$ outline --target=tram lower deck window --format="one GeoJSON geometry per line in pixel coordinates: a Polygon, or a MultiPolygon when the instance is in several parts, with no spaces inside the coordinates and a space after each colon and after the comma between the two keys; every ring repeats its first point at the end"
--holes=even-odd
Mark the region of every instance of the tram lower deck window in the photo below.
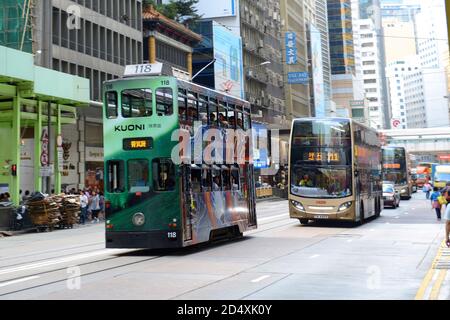
{"type": "Polygon", "coordinates": [[[153,175],[153,182],[154,190],[158,192],[171,191],[175,190],[175,167],[172,161],[169,159],[159,158],[161,159],[154,159],[152,163],[153,175]]]}
{"type": "Polygon", "coordinates": [[[109,193],[121,193],[125,191],[125,186],[124,161],[116,160],[118,161],[107,161],[107,189],[109,193]]]}

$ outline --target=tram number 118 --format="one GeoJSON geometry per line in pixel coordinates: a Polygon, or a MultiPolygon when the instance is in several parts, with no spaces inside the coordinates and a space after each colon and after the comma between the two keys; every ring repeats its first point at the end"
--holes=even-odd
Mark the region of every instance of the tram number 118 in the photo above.
{"type": "Polygon", "coordinates": [[[167,235],[169,239],[176,239],[177,237],[177,232],[168,232],[167,235]]]}

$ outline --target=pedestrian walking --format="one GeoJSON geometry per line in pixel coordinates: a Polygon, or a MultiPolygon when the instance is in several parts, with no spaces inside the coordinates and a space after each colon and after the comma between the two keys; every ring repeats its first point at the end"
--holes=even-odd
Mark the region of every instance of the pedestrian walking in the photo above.
{"type": "Polygon", "coordinates": [[[93,190],[92,195],[90,201],[90,210],[92,214],[92,223],[97,222],[99,222],[98,214],[99,214],[101,208],[100,207],[100,198],[98,194],[94,191],[93,190]]]}
{"type": "Polygon", "coordinates": [[[99,200],[100,208],[101,218],[104,219],[105,215],[105,198],[103,192],[99,192],[99,200]]]}
{"type": "Polygon", "coordinates": [[[446,201],[447,202],[445,206],[443,219],[445,220],[445,232],[446,236],[445,237],[446,244],[450,249],[450,183],[447,183],[445,188],[441,189],[442,196],[446,201]]]}
{"type": "Polygon", "coordinates": [[[432,190],[432,187],[430,183],[428,182],[426,182],[423,187],[423,192],[426,194],[426,198],[427,200],[430,199],[430,195],[432,190]]]}
{"type": "Polygon", "coordinates": [[[440,202],[439,201],[440,196],[441,198],[441,193],[440,193],[438,188],[436,187],[434,187],[433,192],[430,197],[432,208],[435,209],[438,221],[439,220],[441,220],[441,208],[442,206],[440,202]]]}
{"type": "Polygon", "coordinates": [[[80,224],[84,225],[86,221],[87,216],[88,202],[88,198],[84,192],[82,191],[80,191],[80,212],[81,210],[80,217],[80,224]]]}

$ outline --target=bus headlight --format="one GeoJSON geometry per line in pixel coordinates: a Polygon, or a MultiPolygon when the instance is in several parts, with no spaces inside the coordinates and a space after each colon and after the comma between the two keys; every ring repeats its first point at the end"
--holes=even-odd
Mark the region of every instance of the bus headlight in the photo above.
{"type": "Polygon", "coordinates": [[[338,211],[341,212],[347,210],[352,206],[352,202],[347,202],[339,206],[338,211]]]}
{"type": "Polygon", "coordinates": [[[306,211],[303,205],[299,202],[295,201],[291,201],[291,202],[294,206],[297,209],[301,211],[306,212],[306,211]]]}

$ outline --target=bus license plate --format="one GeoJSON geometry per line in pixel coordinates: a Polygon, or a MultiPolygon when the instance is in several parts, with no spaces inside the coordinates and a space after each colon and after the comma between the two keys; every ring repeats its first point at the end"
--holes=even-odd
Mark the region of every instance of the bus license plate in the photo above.
{"type": "Polygon", "coordinates": [[[315,215],[314,218],[317,219],[327,219],[330,218],[326,215],[315,215]]]}

